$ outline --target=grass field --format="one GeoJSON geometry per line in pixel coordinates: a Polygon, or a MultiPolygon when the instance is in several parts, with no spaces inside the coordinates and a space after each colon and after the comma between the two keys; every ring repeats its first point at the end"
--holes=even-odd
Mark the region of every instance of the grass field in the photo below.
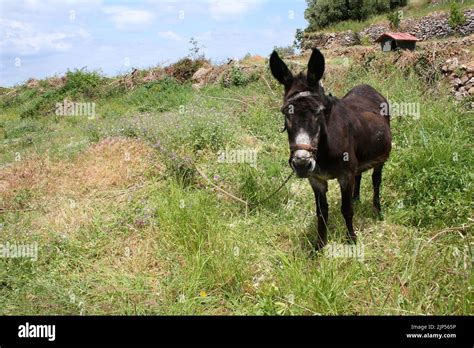
{"type": "MultiPolygon", "coordinates": [[[[289,173],[287,136],[278,132],[284,120],[279,112],[281,90],[265,70],[265,77],[242,86],[225,88],[218,84],[195,91],[190,84],[167,79],[136,86],[132,91],[106,90],[110,82],[92,74],[75,72],[76,83],[57,91],[44,85],[34,88],[19,87],[15,97],[1,96],[0,129],[3,138],[0,149],[0,191],[2,196],[0,216],[0,243],[21,244],[38,243],[38,259],[0,258],[0,314],[263,314],[267,315],[390,314],[472,314],[472,149],[473,117],[440,86],[427,86],[416,73],[387,66],[382,72],[351,65],[341,73],[326,75],[324,83],[327,91],[340,96],[359,83],[370,83],[391,101],[419,103],[420,117],[404,116],[392,118],[393,150],[383,175],[382,194],[383,221],[376,220],[372,212],[370,174],[363,177],[360,203],[356,204],[354,225],[364,252],[363,258],[335,258],[326,253],[315,254],[312,247],[316,237],[314,200],[308,181],[293,178],[281,192],[262,204],[257,203],[274,191],[289,173]],[[96,103],[96,117],[58,116],[43,104],[61,102],[63,98],[96,103]],[[245,163],[220,163],[219,150],[247,149],[257,152],[256,167],[245,163]],[[248,206],[216,189],[215,185],[246,202],[248,206]],[[212,183],[196,172],[194,164],[212,183]]],[[[330,182],[329,243],[343,243],[345,233],[337,184],[330,182]]]]}

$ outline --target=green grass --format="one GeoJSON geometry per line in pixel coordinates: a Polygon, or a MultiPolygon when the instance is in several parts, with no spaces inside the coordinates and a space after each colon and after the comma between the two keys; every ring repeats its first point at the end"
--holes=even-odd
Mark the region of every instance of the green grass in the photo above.
{"type": "MultiPolygon", "coordinates": [[[[143,140],[151,146],[159,144],[155,158],[147,164],[151,170],[136,178],[135,185],[118,188],[114,192],[88,191],[79,199],[71,192],[63,192],[56,201],[38,188],[17,191],[12,199],[16,207],[29,210],[3,212],[0,216],[0,243],[39,243],[38,260],[0,258],[0,314],[263,314],[267,315],[366,314],[472,314],[472,266],[470,237],[472,222],[472,152],[470,148],[473,120],[444,90],[435,93],[413,73],[386,67],[384,71],[370,71],[354,66],[342,76],[326,76],[326,90],[340,96],[359,83],[370,83],[392,101],[420,103],[420,119],[401,117],[392,119],[394,149],[384,171],[382,198],[385,221],[377,221],[372,214],[370,175],[363,175],[361,203],[356,204],[354,223],[364,250],[364,259],[334,258],[312,252],[315,239],[314,199],[307,181],[292,179],[281,192],[251,212],[244,205],[218,192],[191,169],[178,166],[168,156],[173,152],[180,158],[191,157],[215,184],[252,204],[261,200],[276,188],[288,173],[286,135],[278,133],[283,121],[280,112],[280,88],[266,75],[276,95],[261,80],[239,87],[208,86],[198,92],[170,80],[141,86],[121,95],[95,96],[98,116],[93,120],[82,117],[59,117],[49,114],[34,118],[21,118],[23,103],[33,91],[23,89],[15,101],[1,110],[0,121],[4,136],[0,156],[2,164],[15,163],[15,152],[22,155],[18,164],[34,155],[49,156],[52,163],[57,165],[79,160],[87,147],[108,137],[119,136],[143,140]],[[244,164],[225,164],[217,162],[218,150],[226,149],[258,149],[257,168],[244,164]],[[75,218],[87,211],[87,219],[67,230],[58,227],[57,219],[75,218]],[[78,207],[72,210],[66,205],[68,194],[76,198],[78,207]],[[151,169],[164,165],[165,169],[157,174],[151,169]]],[[[336,182],[330,182],[329,243],[344,243],[345,228],[339,209],[340,196],[336,182]]]]}

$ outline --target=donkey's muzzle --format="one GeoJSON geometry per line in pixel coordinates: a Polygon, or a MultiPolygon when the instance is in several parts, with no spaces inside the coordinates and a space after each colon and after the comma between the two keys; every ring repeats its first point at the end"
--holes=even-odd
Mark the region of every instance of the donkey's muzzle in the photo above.
{"type": "Polygon", "coordinates": [[[296,150],[292,155],[290,159],[290,165],[299,178],[304,178],[308,177],[311,172],[313,172],[316,166],[316,162],[312,155],[309,151],[303,150],[296,150]]]}
{"type": "Polygon", "coordinates": [[[307,178],[311,172],[315,171],[316,165],[315,155],[318,149],[308,144],[295,144],[290,146],[290,150],[291,154],[289,163],[292,168],[299,178],[307,178]]]}

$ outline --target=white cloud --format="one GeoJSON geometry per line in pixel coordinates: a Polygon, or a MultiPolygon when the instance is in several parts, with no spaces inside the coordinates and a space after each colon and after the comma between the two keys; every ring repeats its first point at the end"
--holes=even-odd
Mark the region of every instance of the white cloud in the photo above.
{"type": "Polygon", "coordinates": [[[21,30],[25,31],[31,28],[31,26],[26,23],[21,22],[19,21],[11,20],[4,18],[0,18],[0,29],[2,30],[2,34],[7,33],[5,34],[12,33],[9,31],[21,30]]]}
{"type": "Polygon", "coordinates": [[[131,26],[134,26],[148,24],[153,20],[154,16],[152,12],[144,10],[139,10],[131,9],[127,7],[117,6],[113,6],[109,7],[105,7],[103,10],[111,19],[114,23],[117,29],[123,30],[126,29],[130,29],[131,26]]]}
{"type": "Polygon", "coordinates": [[[85,29],[81,28],[75,31],[64,32],[60,31],[46,32],[40,32],[31,25],[23,22],[11,20],[4,18],[0,18],[0,30],[1,34],[0,47],[3,52],[20,56],[34,54],[43,51],[66,51],[72,47],[71,41],[76,38],[85,39],[90,38],[90,34],[85,29]]]}
{"type": "Polygon", "coordinates": [[[245,14],[251,10],[259,6],[265,0],[209,0],[209,11],[212,18],[216,20],[221,21],[235,18],[245,14]]]}
{"type": "Polygon", "coordinates": [[[168,30],[169,31],[162,31],[158,33],[159,36],[167,40],[176,41],[181,41],[183,40],[181,36],[178,34],[172,31],[168,30]]]}

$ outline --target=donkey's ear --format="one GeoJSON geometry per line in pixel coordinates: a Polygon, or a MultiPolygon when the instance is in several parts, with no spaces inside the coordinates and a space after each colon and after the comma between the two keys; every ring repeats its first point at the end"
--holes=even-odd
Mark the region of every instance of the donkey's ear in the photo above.
{"type": "Polygon", "coordinates": [[[292,84],[293,80],[293,76],[292,74],[284,62],[281,60],[276,51],[273,51],[270,57],[270,68],[273,75],[277,80],[287,88],[292,84]]]}
{"type": "Polygon", "coordinates": [[[325,61],[323,56],[321,52],[317,49],[313,49],[312,54],[309,60],[308,65],[308,70],[307,74],[308,84],[311,88],[316,88],[320,79],[322,78],[325,68],[325,61]]]}

